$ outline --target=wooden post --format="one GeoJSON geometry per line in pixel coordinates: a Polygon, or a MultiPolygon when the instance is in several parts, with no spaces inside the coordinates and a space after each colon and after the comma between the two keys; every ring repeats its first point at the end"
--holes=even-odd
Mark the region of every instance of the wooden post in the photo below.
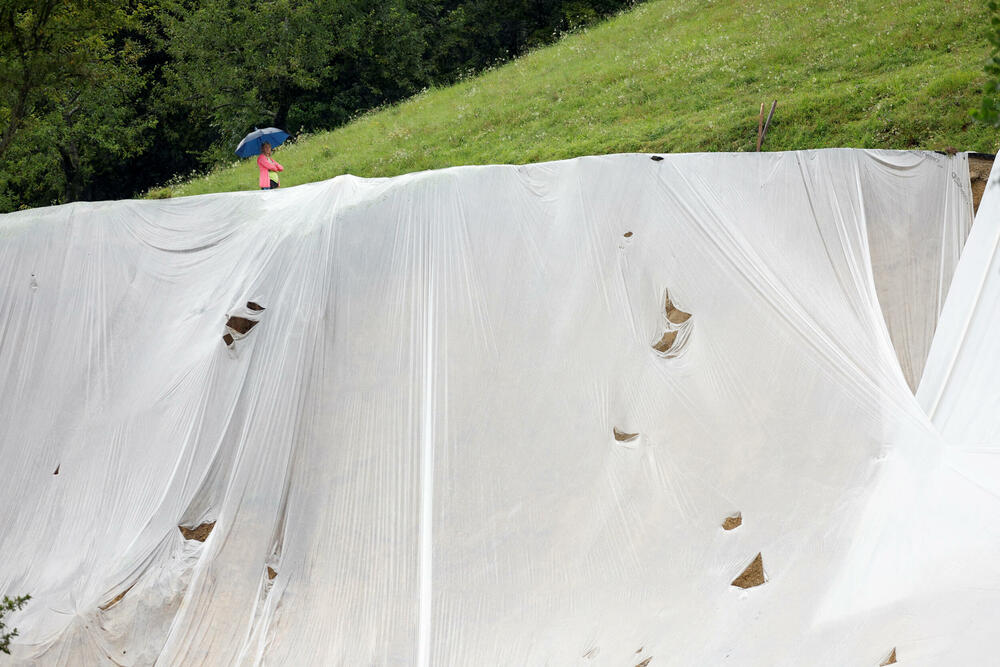
{"type": "Polygon", "coordinates": [[[758,127],[757,144],[756,149],[758,153],[761,148],[763,127],[764,113],[764,103],[761,103],[760,107],[758,127]]]}
{"type": "Polygon", "coordinates": [[[770,123],[774,114],[776,108],[777,102],[775,99],[772,104],[771,108],[766,121],[764,125],[760,140],[760,144],[762,144],[765,137],[770,123]]]}

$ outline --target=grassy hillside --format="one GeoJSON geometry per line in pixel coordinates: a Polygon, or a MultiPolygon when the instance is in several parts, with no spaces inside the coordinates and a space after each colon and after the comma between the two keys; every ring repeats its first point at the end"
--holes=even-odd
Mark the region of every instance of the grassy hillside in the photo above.
{"type": "MultiPolygon", "coordinates": [[[[429,90],[399,105],[366,115],[335,131],[306,137],[277,151],[276,157],[287,169],[281,180],[284,187],[350,173],[362,176],[389,176],[412,171],[467,164],[531,162],[613,152],[753,151],[760,103],[777,98],[778,108],[764,147],[769,151],[840,146],[996,151],[1000,132],[972,123],[968,111],[977,105],[988,50],[986,0],[913,0],[906,2],[863,0],[651,0],[633,10],[492,71],[447,88],[429,90]]],[[[170,189],[178,195],[256,188],[256,165],[249,159],[170,189]]]]}

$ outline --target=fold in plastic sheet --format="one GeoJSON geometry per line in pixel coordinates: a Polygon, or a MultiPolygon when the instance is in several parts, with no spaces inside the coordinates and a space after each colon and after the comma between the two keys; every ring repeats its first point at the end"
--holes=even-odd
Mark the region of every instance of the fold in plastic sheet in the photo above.
{"type": "Polygon", "coordinates": [[[14,664],[548,665],[877,664],[895,647],[905,664],[939,664],[955,655],[988,658],[999,605],[997,498],[946,465],[944,443],[906,385],[919,372],[970,216],[964,158],[907,152],[828,150],[790,153],[605,156],[526,166],[465,167],[372,181],[347,177],[290,189],[155,201],[78,204],[0,216],[0,549],[0,594],[32,593],[30,605],[10,620],[22,632],[12,647],[14,664]]]}
{"type": "Polygon", "coordinates": [[[988,181],[968,246],[955,273],[955,286],[950,292],[940,320],[940,330],[935,339],[917,395],[918,400],[948,443],[947,455],[951,465],[963,475],[994,495],[1000,496],[1000,357],[997,350],[1000,339],[1000,187],[1000,172],[994,167],[988,181]]]}

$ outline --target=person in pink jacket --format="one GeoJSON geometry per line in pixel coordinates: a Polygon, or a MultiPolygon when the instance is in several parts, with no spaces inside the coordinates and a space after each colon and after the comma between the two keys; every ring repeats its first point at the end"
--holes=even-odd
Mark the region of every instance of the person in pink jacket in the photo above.
{"type": "Polygon", "coordinates": [[[271,158],[271,147],[269,143],[265,142],[261,144],[261,152],[258,157],[257,162],[259,169],[259,185],[262,190],[278,188],[280,183],[277,174],[283,170],[282,166],[271,158]]]}

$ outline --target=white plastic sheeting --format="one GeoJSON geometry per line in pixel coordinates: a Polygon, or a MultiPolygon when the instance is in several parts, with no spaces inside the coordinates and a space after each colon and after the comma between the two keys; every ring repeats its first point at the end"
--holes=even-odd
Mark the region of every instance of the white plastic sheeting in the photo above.
{"type": "MultiPolygon", "coordinates": [[[[369,181],[350,177],[289,189],[155,201],[78,204],[0,216],[0,594],[32,593],[34,600],[11,620],[22,632],[12,647],[14,664],[533,665],[877,665],[897,646],[900,663],[926,666],[990,658],[1000,606],[1000,500],[952,464],[948,447],[906,384],[916,384],[971,216],[966,158],[909,152],[829,150],[792,153],[593,157],[540,165],[467,167],[369,181]],[[743,590],[730,584],[761,553],[765,584],[743,590]],[[213,522],[207,541],[185,540],[179,530],[213,522]],[[743,525],[724,531],[722,521],[738,511],[743,525]]],[[[988,370],[1000,279],[984,270],[996,249],[1000,204],[993,181],[973,232],[994,244],[962,259],[928,369],[940,415],[982,424],[973,439],[954,427],[964,448],[997,446],[998,374],[988,370]],[[968,309],[984,310],[983,322],[963,325],[968,309]],[[973,345],[959,363],[938,358],[973,345]]]]}
{"type": "Polygon", "coordinates": [[[972,207],[967,154],[960,154],[949,160],[916,153],[891,155],[872,153],[872,159],[863,162],[858,184],[862,191],[865,222],[870,243],[870,254],[876,289],[895,350],[908,383],[915,391],[921,377],[939,316],[972,222],[972,207]],[[941,186],[915,196],[913,192],[917,183],[938,180],[944,176],[945,171],[955,184],[941,186]]]}

